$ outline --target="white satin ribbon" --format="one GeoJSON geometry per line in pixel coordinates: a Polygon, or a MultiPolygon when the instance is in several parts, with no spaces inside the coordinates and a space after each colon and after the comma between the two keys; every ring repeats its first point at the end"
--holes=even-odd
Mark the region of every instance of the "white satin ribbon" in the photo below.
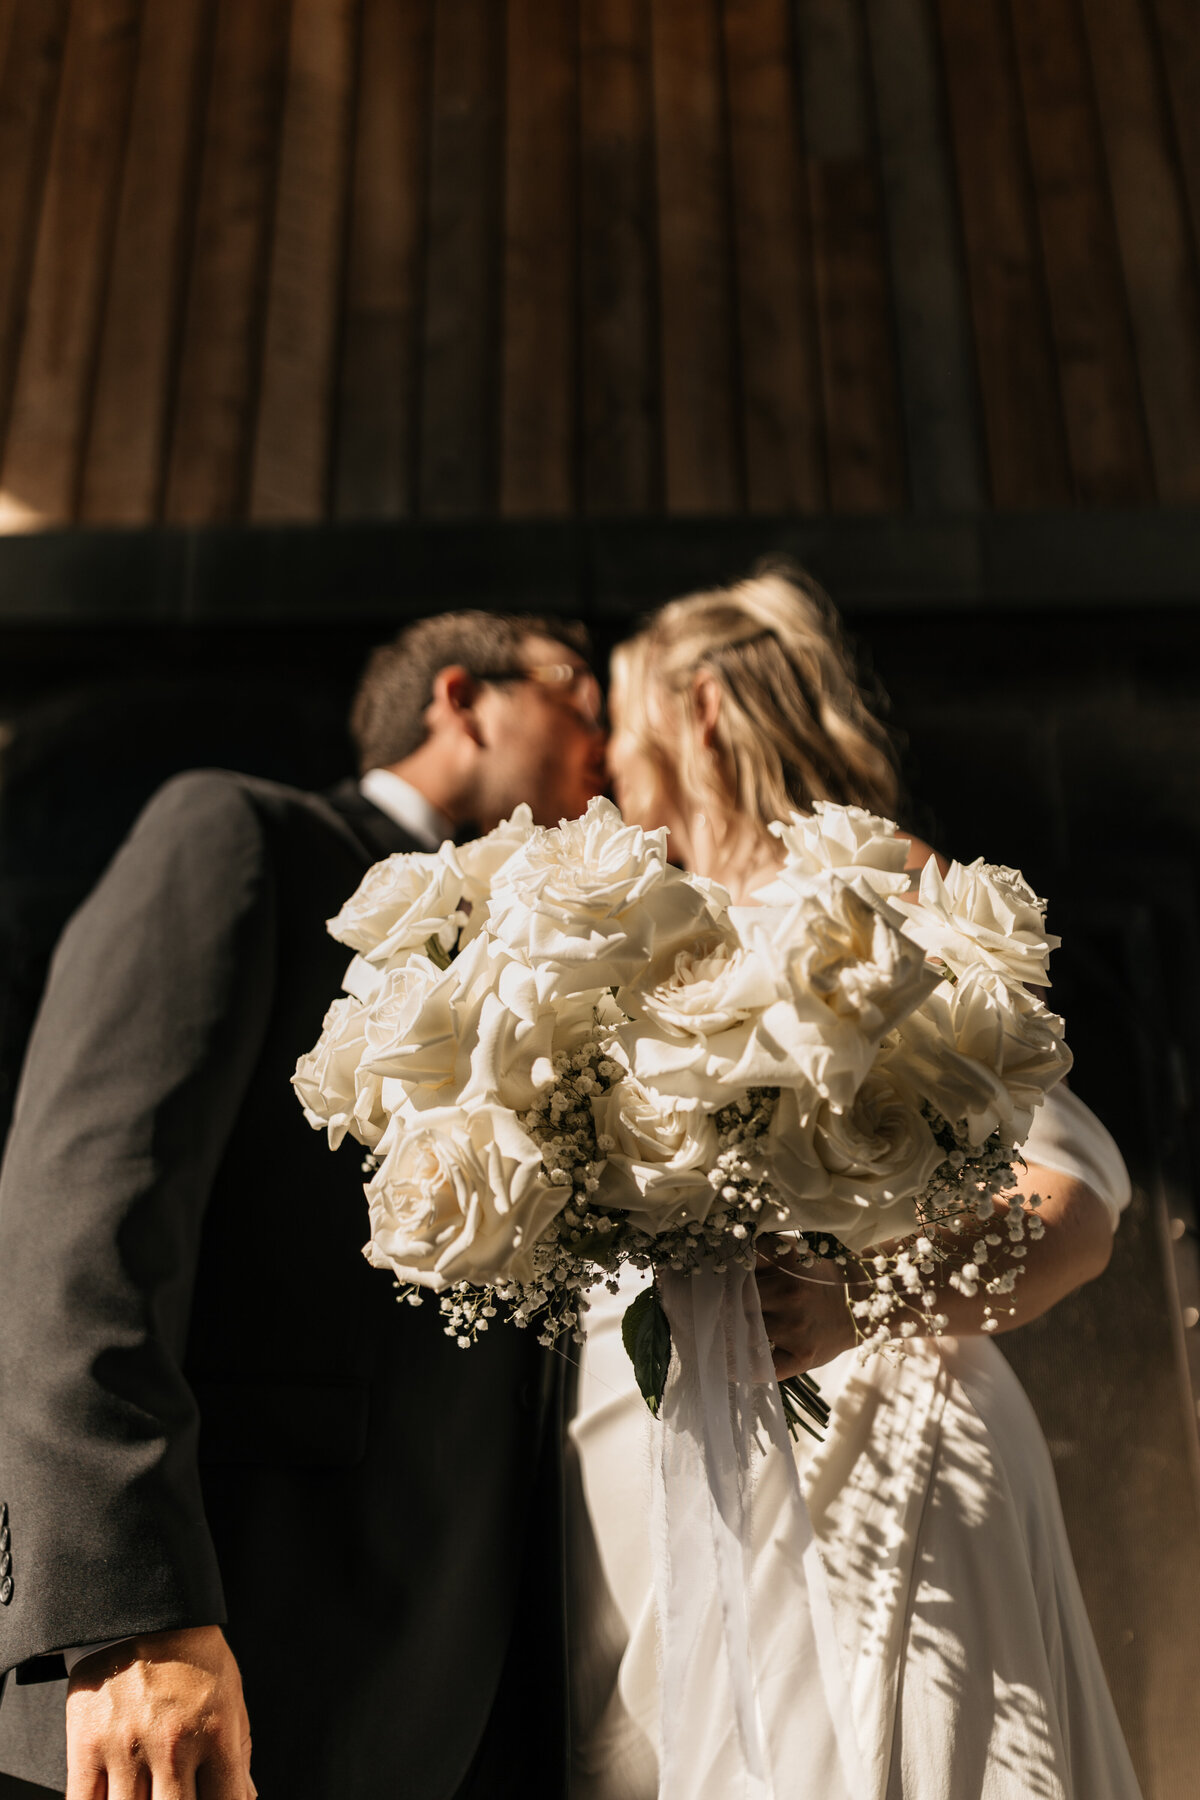
{"type": "Polygon", "coordinates": [[[801,1487],[752,1273],[732,1266],[724,1273],[658,1274],[661,1297],[671,1328],[674,1351],[658,1431],[653,1432],[652,1529],[660,1637],[662,1714],[659,1800],[864,1800],[866,1788],[828,1592],[801,1487]]]}

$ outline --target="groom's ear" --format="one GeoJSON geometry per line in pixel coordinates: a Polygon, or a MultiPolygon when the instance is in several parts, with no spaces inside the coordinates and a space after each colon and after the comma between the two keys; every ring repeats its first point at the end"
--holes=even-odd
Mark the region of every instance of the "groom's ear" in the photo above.
{"type": "Polygon", "coordinates": [[[464,665],[450,665],[440,670],[434,678],[430,706],[427,713],[427,721],[432,729],[439,723],[453,723],[478,743],[483,739],[475,713],[479,693],[479,684],[464,665]]]}
{"type": "Polygon", "coordinates": [[[692,686],[693,709],[703,748],[707,749],[711,747],[715,738],[722,698],[720,686],[710,672],[702,669],[695,674],[692,686]]]}

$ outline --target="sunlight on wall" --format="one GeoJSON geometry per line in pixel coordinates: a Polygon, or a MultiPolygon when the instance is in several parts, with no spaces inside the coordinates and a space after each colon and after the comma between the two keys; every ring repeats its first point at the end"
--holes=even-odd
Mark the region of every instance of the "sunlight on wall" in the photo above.
{"type": "Polygon", "coordinates": [[[0,533],[13,533],[30,532],[45,528],[50,524],[47,515],[30,506],[8,491],[0,490],[0,533]]]}

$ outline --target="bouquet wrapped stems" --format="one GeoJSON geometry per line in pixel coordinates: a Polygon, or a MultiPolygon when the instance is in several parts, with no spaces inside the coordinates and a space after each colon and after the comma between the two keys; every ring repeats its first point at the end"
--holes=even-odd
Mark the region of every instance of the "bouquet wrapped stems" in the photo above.
{"type": "MultiPolygon", "coordinates": [[[[657,1417],[661,1408],[670,1365],[671,1347],[670,1326],[656,1280],[629,1305],[622,1322],[622,1338],[633,1367],[638,1387],[652,1415],[657,1417]]],[[[789,1431],[794,1438],[801,1429],[819,1440],[829,1420],[829,1407],[822,1397],[817,1382],[809,1375],[803,1373],[783,1379],[778,1384],[789,1431]]]]}

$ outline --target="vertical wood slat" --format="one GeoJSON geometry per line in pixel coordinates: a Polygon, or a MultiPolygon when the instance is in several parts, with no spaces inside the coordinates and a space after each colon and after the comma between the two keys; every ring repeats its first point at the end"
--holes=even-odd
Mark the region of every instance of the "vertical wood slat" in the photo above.
{"type": "Polygon", "coordinates": [[[734,356],[735,328],[731,279],[732,247],[721,67],[715,0],[656,0],[652,15],[660,301],[660,338],[666,507],[672,513],[734,512],[742,508],[742,464],[734,356]]]}
{"type": "Polygon", "coordinates": [[[508,516],[565,515],[573,509],[576,485],[575,456],[576,394],[577,24],[578,0],[508,0],[504,247],[500,440],[500,511],[508,516]]]}
{"type": "Polygon", "coordinates": [[[348,251],[333,510],[340,519],[383,519],[410,515],[415,504],[417,351],[433,0],[363,0],[353,190],[348,251]]]}
{"type": "Polygon", "coordinates": [[[421,512],[431,516],[481,515],[493,511],[496,497],[500,169],[500,97],[503,9],[492,0],[440,0],[435,12],[429,212],[421,362],[422,374],[419,486],[421,512]]]}
{"type": "Polygon", "coordinates": [[[58,116],[50,150],[42,212],[29,287],[29,313],[17,373],[0,483],[5,495],[3,518],[16,523],[32,514],[45,523],[63,523],[74,518],[95,365],[137,51],[140,8],[137,0],[75,0],[68,27],[58,116]]]}
{"type": "Polygon", "coordinates": [[[1045,298],[1037,230],[1027,180],[1023,129],[1004,0],[939,0],[958,185],[993,504],[1004,509],[1061,506],[1071,502],[1071,482],[1054,353],[1045,298]]]}
{"type": "Polygon", "coordinates": [[[221,0],[215,39],[171,440],[168,456],[165,514],[170,522],[203,524],[235,520],[244,515],[257,386],[265,286],[287,52],[289,0],[221,0]]]}
{"type": "Polygon", "coordinates": [[[5,66],[10,44],[13,38],[18,10],[18,0],[0,0],[0,71],[5,66]]]}
{"type": "Polygon", "coordinates": [[[1200,253],[1200,27],[1195,0],[1151,0],[1169,97],[1172,118],[1190,214],[1193,244],[1200,253]]]}
{"type": "Polygon", "coordinates": [[[983,503],[982,449],[973,374],[974,362],[969,310],[963,285],[951,178],[946,160],[946,133],[931,22],[924,0],[864,0],[881,157],[911,494],[916,510],[973,510],[983,503]]]}
{"type": "Polygon", "coordinates": [[[250,483],[250,517],[262,521],[303,521],[323,518],[328,510],[331,435],[336,382],[353,91],[359,0],[294,0],[265,319],[257,424],[250,483]]]}
{"type": "Polygon", "coordinates": [[[655,332],[657,301],[653,262],[654,249],[650,21],[641,0],[581,0],[580,39],[580,281],[582,424],[582,504],[587,513],[621,515],[650,511],[660,503],[661,459],[655,332]]]}
{"type": "Polygon", "coordinates": [[[812,221],[815,297],[820,354],[829,507],[834,513],[894,512],[905,505],[906,486],[888,282],[883,246],[882,203],[872,149],[866,90],[865,52],[856,0],[798,0],[796,16],[805,146],[812,221]]]}
{"type": "Polygon", "coordinates": [[[200,98],[197,76],[212,10],[209,0],[145,0],[140,49],[90,428],[85,455],[80,512],[85,522],[140,525],[155,519],[158,510],[181,290],[189,172],[200,98]]]}
{"type": "Polygon", "coordinates": [[[761,513],[816,512],[825,499],[821,408],[812,291],[811,242],[799,136],[788,0],[726,0],[723,9],[728,82],[748,510],[761,513]]]}
{"type": "Polygon", "coordinates": [[[1200,288],[1177,174],[1165,129],[1165,98],[1158,84],[1142,12],[1136,0],[1082,0],[1100,114],[1158,494],[1168,505],[1200,502],[1200,288]]]}
{"type": "Polygon", "coordinates": [[[0,187],[0,443],[9,415],[27,303],[27,288],[34,250],[49,145],[60,84],[69,0],[45,0],[44,5],[17,4],[6,34],[4,60],[0,70],[0,168],[5,172],[0,187]]]}
{"type": "Polygon", "coordinates": [[[1152,479],[1123,286],[1105,180],[1084,45],[1074,0],[1010,0],[1069,450],[1076,495],[1084,504],[1130,504],[1151,499],[1152,479]]]}

